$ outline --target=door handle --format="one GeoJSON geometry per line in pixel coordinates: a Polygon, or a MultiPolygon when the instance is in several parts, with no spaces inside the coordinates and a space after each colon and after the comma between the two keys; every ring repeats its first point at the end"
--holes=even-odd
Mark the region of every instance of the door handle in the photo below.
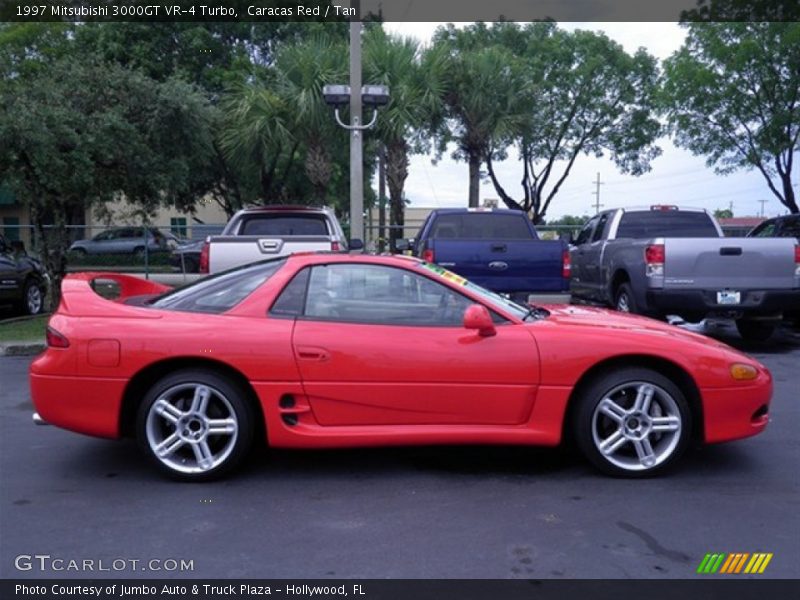
{"type": "Polygon", "coordinates": [[[500,244],[496,243],[491,245],[491,251],[494,252],[506,252],[507,248],[507,244],[500,244]]]}
{"type": "Polygon", "coordinates": [[[315,347],[297,347],[297,356],[299,360],[318,362],[324,362],[330,359],[330,354],[326,349],[315,347]]]}

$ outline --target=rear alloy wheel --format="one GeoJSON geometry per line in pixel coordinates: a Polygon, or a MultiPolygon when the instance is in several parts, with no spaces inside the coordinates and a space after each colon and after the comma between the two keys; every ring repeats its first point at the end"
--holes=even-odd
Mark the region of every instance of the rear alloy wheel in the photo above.
{"type": "Polygon", "coordinates": [[[742,338],[746,341],[763,342],[768,340],[773,334],[776,328],[775,322],[769,321],[765,321],[750,319],[736,319],[736,325],[737,329],[742,338]]]}
{"type": "Polygon", "coordinates": [[[604,473],[622,477],[646,477],[662,472],[676,461],[688,446],[691,430],[691,414],[685,396],[670,380],[654,371],[641,368],[625,368],[596,379],[586,387],[580,397],[573,424],[577,443],[584,455],[604,473]]]}
{"type": "Polygon", "coordinates": [[[246,393],[226,377],[200,371],[188,370],[175,373],[164,378],[151,388],[140,407],[137,422],[137,437],[142,448],[161,470],[174,478],[186,481],[204,481],[218,477],[232,470],[248,452],[252,442],[255,421],[252,409],[246,398],[246,393]]]}
{"type": "Polygon", "coordinates": [[[628,283],[622,283],[617,289],[615,296],[614,306],[617,311],[628,313],[638,313],[632,290],[628,283]]]}
{"type": "Polygon", "coordinates": [[[22,308],[25,314],[32,315],[36,315],[42,312],[44,307],[44,295],[42,290],[36,282],[32,281],[27,281],[23,291],[22,308]]]}

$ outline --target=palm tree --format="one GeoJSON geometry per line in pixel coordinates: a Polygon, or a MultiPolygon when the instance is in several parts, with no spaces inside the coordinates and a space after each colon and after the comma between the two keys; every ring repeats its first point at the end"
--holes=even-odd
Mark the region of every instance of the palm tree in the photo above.
{"type": "Polygon", "coordinates": [[[322,87],[327,83],[343,80],[347,75],[347,53],[343,43],[321,34],[279,50],[274,64],[266,77],[255,78],[234,91],[226,106],[229,119],[229,126],[223,138],[223,145],[228,155],[244,160],[248,158],[257,160],[261,167],[262,190],[266,193],[268,187],[285,178],[300,150],[305,151],[304,166],[306,176],[314,190],[314,201],[324,205],[332,171],[331,148],[342,142],[343,134],[336,126],[322,97],[322,87]]]}
{"type": "MultiPolygon", "coordinates": [[[[436,117],[441,114],[444,90],[442,54],[437,52],[423,52],[418,42],[413,39],[390,35],[377,26],[366,33],[364,43],[364,69],[365,81],[389,86],[390,102],[380,110],[375,133],[385,148],[387,181],[389,186],[391,225],[402,226],[404,222],[404,187],[408,174],[409,158],[411,154],[429,151],[430,145],[430,133],[436,122],[436,117]]],[[[402,227],[393,227],[389,237],[394,240],[401,238],[402,227]]]]}
{"type": "Polygon", "coordinates": [[[519,90],[523,84],[519,77],[519,67],[513,54],[492,40],[493,32],[486,29],[485,24],[479,23],[463,29],[455,29],[452,25],[438,30],[435,36],[434,47],[445,56],[444,77],[446,113],[448,127],[439,130],[439,146],[442,151],[448,142],[455,142],[457,147],[454,158],[467,161],[469,166],[469,207],[476,207],[479,203],[480,166],[492,150],[492,140],[513,129],[520,118],[519,90]]]}

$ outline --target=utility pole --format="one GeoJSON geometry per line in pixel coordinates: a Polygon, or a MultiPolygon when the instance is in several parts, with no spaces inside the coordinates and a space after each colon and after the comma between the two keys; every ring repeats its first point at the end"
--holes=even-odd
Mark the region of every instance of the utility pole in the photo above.
{"type": "Polygon", "coordinates": [[[765,215],[764,205],[769,201],[766,199],[761,199],[757,201],[761,204],[761,208],[760,215],[762,217],[766,216],[765,215]]]}
{"type": "Polygon", "coordinates": [[[600,174],[598,171],[596,181],[592,182],[596,184],[596,191],[591,193],[596,196],[596,199],[594,205],[596,212],[596,214],[599,213],[599,209],[605,205],[600,203],[600,187],[603,183],[600,180],[600,174]]]}
{"type": "MultiPolygon", "coordinates": [[[[361,131],[357,128],[351,130],[350,145],[350,238],[364,240],[363,213],[363,139],[361,131]]],[[[355,9],[350,21],[350,123],[358,128],[361,124],[362,114],[362,99],[361,95],[362,81],[361,48],[360,0],[351,0],[351,7],[355,9]]]]}
{"type": "Polygon", "coordinates": [[[379,210],[378,221],[379,225],[378,238],[378,249],[379,253],[383,253],[386,246],[385,242],[386,238],[386,175],[385,171],[386,153],[386,148],[382,144],[379,150],[379,210]]]}

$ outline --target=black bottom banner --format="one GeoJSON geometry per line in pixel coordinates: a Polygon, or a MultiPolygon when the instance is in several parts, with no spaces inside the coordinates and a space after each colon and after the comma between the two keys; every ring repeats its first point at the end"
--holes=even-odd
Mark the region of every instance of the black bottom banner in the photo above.
{"type": "Polygon", "coordinates": [[[39,600],[118,600],[216,600],[231,598],[247,600],[282,599],[331,599],[372,600],[401,599],[425,600],[476,599],[497,600],[522,599],[549,600],[577,598],[581,600],[619,600],[629,597],[640,597],[649,600],[687,600],[695,598],[706,600],[780,600],[800,597],[800,580],[740,579],[718,579],[678,580],[381,580],[211,580],[189,579],[159,580],[0,580],[0,600],[34,599],[39,600]]]}

